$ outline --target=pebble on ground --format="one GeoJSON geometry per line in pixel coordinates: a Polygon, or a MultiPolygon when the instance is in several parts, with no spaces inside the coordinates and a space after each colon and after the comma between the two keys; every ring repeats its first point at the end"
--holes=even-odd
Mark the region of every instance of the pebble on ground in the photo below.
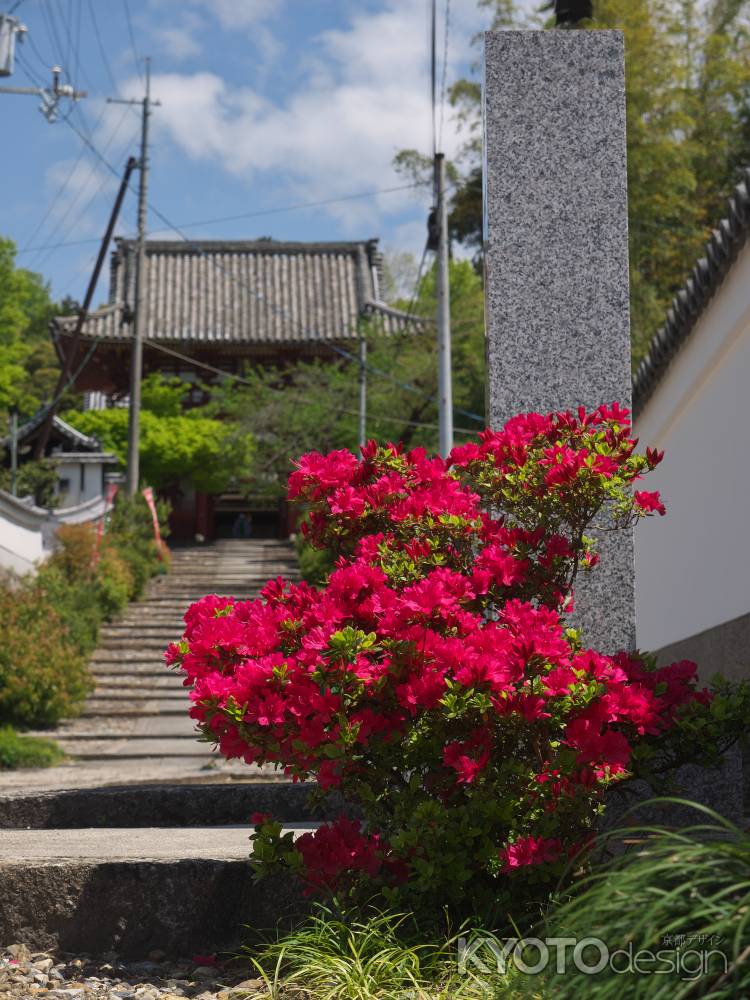
{"type": "Polygon", "coordinates": [[[152,951],[144,961],[122,961],[113,953],[96,960],[85,956],[56,955],[32,950],[22,944],[14,944],[0,950],[0,1000],[140,1000],[258,1000],[267,995],[260,979],[248,979],[249,962],[245,961],[233,971],[218,965],[199,965],[193,960],[169,960],[162,952],[152,951]]]}

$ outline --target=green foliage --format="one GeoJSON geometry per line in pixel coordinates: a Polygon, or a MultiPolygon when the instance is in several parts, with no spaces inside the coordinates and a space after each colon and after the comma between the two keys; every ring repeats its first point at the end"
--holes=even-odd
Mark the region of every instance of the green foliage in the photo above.
{"type": "MultiPolygon", "coordinates": [[[[144,408],[141,414],[140,464],[142,480],[156,488],[165,488],[179,481],[191,483],[197,490],[216,493],[226,490],[236,477],[251,467],[254,450],[253,439],[230,424],[203,416],[201,410],[189,411],[185,414],[161,416],[144,408]]],[[[63,418],[77,429],[99,439],[105,449],[113,452],[124,466],[127,454],[128,412],[124,408],[94,411],[68,411],[63,418]]],[[[174,397],[159,389],[155,405],[169,408],[174,402],[174,397]]]]}
{"type": "MultiPolygon", "coordinates": [[[[249,387],[229,382],[215,390],[208,412],[226,415],[256,441],[256,461],[244,485],[248,492],[283,497],[292,467],[290,456],[313,450],[356,449],[358,440],[359,366],[353,359],[335,358],[300,363],[283,369],[254,368],[245,373],[249,387]]],[[[368,353],[366,434],[370,438],[399,441],[409,446],[422,445],[433,451],[437,449],[437,351],[434,327],[421,334],[381,335],[374,320],[366,330],[368,353]]],[[[481,279],[468,261],[453,261],[450,266],[453,336],[455,427],[470,428],[471,433],[483,426],[483,419],[475,420],[458,412],[460,408],[481,416],[484,412],[484,299],[481,279]]],[[[416,300],[396,299],[394,304],[428,318],[436,315],[435,273],[433,269],[424,276],[416,300]]],[[[456,440],[464,440],[468,433],[457,429],[456,440]]],[[[401,284],[396,276],[387,276],[394,286],[401,284]]],[[[347,348],[352,355],[358,350],[355,343],[347,348]]]]}
{"type": "Polygon", "coordinates": [[[0,588],[0,617],[3,622],[3,642],[0,646],[0,720],[20,726],[52,726],[61,718],[71,714],[89,691],[84,649],[90,648],[92,624],[87,594],[77,594],[54,570],[40,578],[5,582],[0,588]]]}
{"type": "Polygon", "coordinates": [[[334,561],[329,550],[314,548],[301,533],[295,538],[295,547],[297,554],[301,578],[313,586],[319,587],[324,585],[334,565],[334,561]]]}
{"type": "Polygon", "coordinates": [[[141,393],[142,408],[160,417],[173,417],[180,416],[183,411],[183,402],[189,390],[188,384],[178,377],[167,378],[159,373],[152,373],[143,379],[141,393]]]}
{"type": "MultiPolygon", "coordinates": [[[[614,858],[574,885],[571,893],[551,909],[546,926],[539,933],[540,937],[574,937],[580,940],[593,934],[602,939],[611,951],[632,945],[632,950],[674,955],[686,951],[684,972],[658,975],[616,974],[607,966],[597,975],[582,975],[570,961],[564,975],[533,976],[535,988],[544,987],[558,1000],[586,996],[622,1000],[677,1000],[696,996],[727,1000],[750,995],[750,836],[703,807],[692,805],[707,815],[703,824],[681,830],[644,828],[613,831],[608,842],[617,846],[624,836],[635,845],[625,852],[619,847],[614,858]],[[699,961],[694,952],[703,952],[702,975],[693,975],[699,961]]],[[[653,970],[660,966],[644,961],[641,967],[653,970]]]]}
{"type": "Polygon", "coordinates": [[[421,934],[410,915],[386,913],[372,909],[364,912],[336,911],[317,905],[301,928],[268,945],[258,954],[257,949],[248,949],[254,966],[261,975],[269,998],[284,1000],[303,996],[312,1000],[437,1000],[485,1000],[492,997],[510,999],[519,996],[514,984],[518,978],[514,974],[477,977],[459,970],[457,960],[460,936],[472,941],[473,935],[466,927],[457,935],[448,926],[442,938],[421,934]]]}
{"type": "Polygon", "coordinates": [[[65,755],[57,744],[49,739],[19,735],[11,726],[0,726],[0,770],[5,770],[21,768],[37,768],[48,767],[58,763],[64,759],[65,755]]]}
{"type": "Polygon", "coordinates": [[[59,371],[56,356],[48,333],[48,323],[57,310],[50,298],[48,289],[40,276],[15,266],[15,247],[11,240],[0,239],[0,425],[6,428],[8,409],[17,405],[22,419],[34,414],[42,401],[52,395],[59,371]]]}
{"type": "MultiPolygon", "coordinates": [[[[152,576],[167,572],[170,562],[169,552],[165,545],[159,553],[155,542],[150,511],[142,494],[130,498],[120,493],[109,516],[107,531],[108,543],[116,546],[117,553],[127,566],[132,579],[131,599],[140,595],[146,583],[152,576]]],[[[169,536],[168,520],[171,506],[165,501],[157,501],[156,506],[162,538],[169,536]]]]}
{"type": "MultiPolygon", "coordinates": [[[[625,34],[632,334],[634,362],[642,356],[655,330],[663,322],[669,303],[701,253],[705,240],[726,210],[726,200],[750,157],[750,4],[745,0],[626,0],[594,0],[594,19],[587,28],[618,28],[625,34]]],[[[482,243],[480,88],[475,79],[457,81],[450,90],[454,111],[464,130],[464,143],[452,166],[460,174],[451,198],[450,224],[453,237],[480,255],[482,243]]],[[[529,15],[511,0],[479,0],[479,6],[489,9],[493,28],[541,26],[538,14],[529,15]]],[[[431,183],[429,160],[413,149],[398,153],[395,165],[412,178],[431,183]]],[[[552,17],[543,26],[553,27],[552,17]]]]}
{"type": "MultiPolygon", "coordinates": [[[[17,474],[16,495],[22,497],[30,495],[34,497],[34,502],[37,506],[49,509],[55,508],[59,503],[59,497],[55,494],[58,480],[57,468],[54,462],[48,459],[43,459],[38,461],[28,461],[19,466],[17,474]]],[[[10,468],[0,468],[0,488],[10,493],[12,480],[10,468]]]]}
{"type": "MultiPolygon", "coordinates": [[[[153,539],[151,516],[144,499],[139,496],[135,501],[123,500],[115,506],[97,554],[96,530],[90,525],[70,525],[59,528],[57,549],[36,575],[0,581],[0,618],[3,622],[3,642],[0,646],[0,722],[24,726],[50,726],[75,713],[91,687],[85,661],[96,645],[99,627],[139,594],[148,578],[169,566],[166,548],[160,560],[153,539]]],[[[167,507],[161,504],[159,512],[166,523],[167,507]]]]}

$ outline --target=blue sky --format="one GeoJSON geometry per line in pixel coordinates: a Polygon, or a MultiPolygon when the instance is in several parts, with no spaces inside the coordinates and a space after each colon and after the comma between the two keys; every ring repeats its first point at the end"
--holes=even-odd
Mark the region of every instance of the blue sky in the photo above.
{"type": "MultiPolygon", "coordinates": [[[[65,66],[76,86],[89,92],[69,120],[86,133],[119,172],[128,154],[136,155],[140,120],[134,110],[104,103],[107,94],[142,95],[135,59],[150,54],[153,61],[152,93],[163,103],[154,113],[150,203],[178,225],[328,199],[404,184],[390,166],[395,151],[409,145],[429,152],[428,0],[129,0],[136,53],[128,29],[125,0],[22,0],[16,12],[27,26],[32,40],[19,47],[23,63],[9,83],[28,86],[27,72],[42,79],[53,60],[65,66]],[[100,31],[103,54],[95,36],[95,23],[100,31]]],[[[3,191],[0,234],[11,237],[21,250],[95,238],[103,232],[117,183],[64,121],[49,126],[37,109],[36,98],[1,95],[3,191]]],[[[319,207],[187,228],[190,238],[363,239],[378,235],[385,250],[419,252],[424,242],[426,201],[409,190],[319,207]]],[[[45,274],[55,295],[82,296],[98,245],[93,243],[20,253],[19,263],[45,274]]],[[[452,0],[447,82],[466,74],[478,54],[470,39],[488,20],[474,0],[452,0]]],[[[128,195],[118,233],[132,235],[135,223],[135,197],[128,195]]],[[[442,145],[450,156],[460,140],[448,109],[442,145]]],[[[152,217],[149,228],[161,237],[177,238],[152,217]]],[[[106,296],[106,273],[96,296],[100,302],[106,296]]],[[[439,0],[441,32],[446,2],[439,0]]]]}

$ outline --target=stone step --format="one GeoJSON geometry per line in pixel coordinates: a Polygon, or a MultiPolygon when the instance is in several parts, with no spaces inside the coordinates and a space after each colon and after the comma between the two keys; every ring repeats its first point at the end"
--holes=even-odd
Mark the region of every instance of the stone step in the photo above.
{"type": "MultiPolygon", "coordinates": [[[[195,721],[188,716],[189,703],[186,697],[183,711],[156,720],[152,719],[144,720],[142,725],[127,728],[116,735],[118,739],[125,738],[144,738],[170,740],[175,738],[197,743],[200,734],[196,730],[195,721]]],[[[59,742],[72,739],[77,741],[102,740],[103,732],[99,727],[94,725],[82,715],[78,718],[64,723],[55,730],[54,738],[59,742]]],[[[207,750],[210,744],[200,744],[207,750]]]]}
{"type": "Polygon", "coordinates": [[[92,733],[82,739],[77,736],[63,737],[55,735],[55,739],[72,760],[110,760],[114,761],[139,759],[196,758],[207,761],[217,759],[217,753],[211,750],[208,744],[202,744],[193,738],[185,738],[177,736],[159,737],[158,735],[145,737],[104,737],[101,733],[97,734],[92,733]]]}
{"type": "Polygon", "coordinates": [[[121,785],[30,793],[26,789],[0,794],[0,829],[66,829],[82,827],[192,827],[243,824],[247,827],[252,812],[269,813],[282,822],[333,819],[343,811],[343,804],[337,798],[325,806],[313,806],[310,797],[315,788],[314,784],[293,783],[275,771],[259,780],[221,784],[175,784],[121,785]]]}
{"type": "MultiPolygon", "coordinates": [[[[0,911],[0,941],[22,941],[33,950],[52,950],[99,955],[112,951],[123,957],[141,957],[156,948],[176,957],[225,950],[238,942],[243,926],[251,925],[260,932],[305,910],[297,883],[288,877],[255,884],[247,859],[250,852],[247,826],[232,827],[41,830],[6,832],[0,840],[0,879],[3,901],[0,911]]],[[[315,825],[299,823],[288,827],[298,836],[315,825]]]]}
{"type": "Polygon", "coordinates": [[[182,684],[180,678],[185,675],[173,673],[166,669],[163,663],[156,662],[152,665],[147,664],[137,665],[128,665],[127,669],[117,670],[104,665],[99,669],[90,671],[97,683],[97,691],[99,683],[106,687],[115,687],[120,683],[127,687],[137,687],[142,693],[144,684],[148,681],[150,688],[167,688],[182,689],[182,684]]]}
{"type": "MultiPolygon", "coordinates": [[[[94,705],[105,702],[125,702],[144,699],[143,686],[122,684],[118,685],[113,684],[98,684],[88,699],[88,703],[94,705]]],[[[175,683],[156,685],[150,682],[147,698],[151,699],[158,696],[159,700],[168,703],[178,703],[184,706],[188,705],[187,689],[180,684],[175,683]]]]}
{"type": "Polygon", "coordinates": [[[109,636],[118,637],[125,635],[159,635],[168,634],[184,624],[181,618],[171,617],[167,619],[155,621],[145,614],[130,621],[124,620],[113,621],[102,626],[99,635],[105,637],[109,636]]]}
{"type": "Polygon", "coordinates": [[[189,703],[186,698],[176,698],[171,701],[163,698],[155,699],[149,696],[144,699],[133,698],[116,700],[90,697],[87,701],[86,705],[78,719],[90,719],[99,718],[108,719],[113,717],[124,718],[165,717],[175,716],[184,717],[189,703]]]}
{"type": "Polygon", "coordinates": [[[138,636],[132,636],[119,639],[103,639],[98,649],[102,652],[118,650],[125,656],[129,653],[142,653],[154,651],[163,653],[166,648],[169,641],[165,642],[162,639],[154,638],[147,636],[139,641],[138,636]]]}

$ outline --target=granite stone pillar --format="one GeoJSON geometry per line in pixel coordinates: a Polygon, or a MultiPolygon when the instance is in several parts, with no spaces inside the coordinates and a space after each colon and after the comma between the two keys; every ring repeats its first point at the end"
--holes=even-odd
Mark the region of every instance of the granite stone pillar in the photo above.
{"type": "MultiPolygon", "coordinates": [[[[484,222],[489,425],[496,429],[517,412],[555,410],[617,402],[630,409],[631,397],[624,60],[623,36],[618,31],[493,31],[486,34],[484,102],[484,222]]],[[[577,582],[575,623],[583,628],[586,644],[607,652],[633,647],[635,637],[633,539],[630,531],[596,533],[602,558],[599,566],[577,582]]]]}

